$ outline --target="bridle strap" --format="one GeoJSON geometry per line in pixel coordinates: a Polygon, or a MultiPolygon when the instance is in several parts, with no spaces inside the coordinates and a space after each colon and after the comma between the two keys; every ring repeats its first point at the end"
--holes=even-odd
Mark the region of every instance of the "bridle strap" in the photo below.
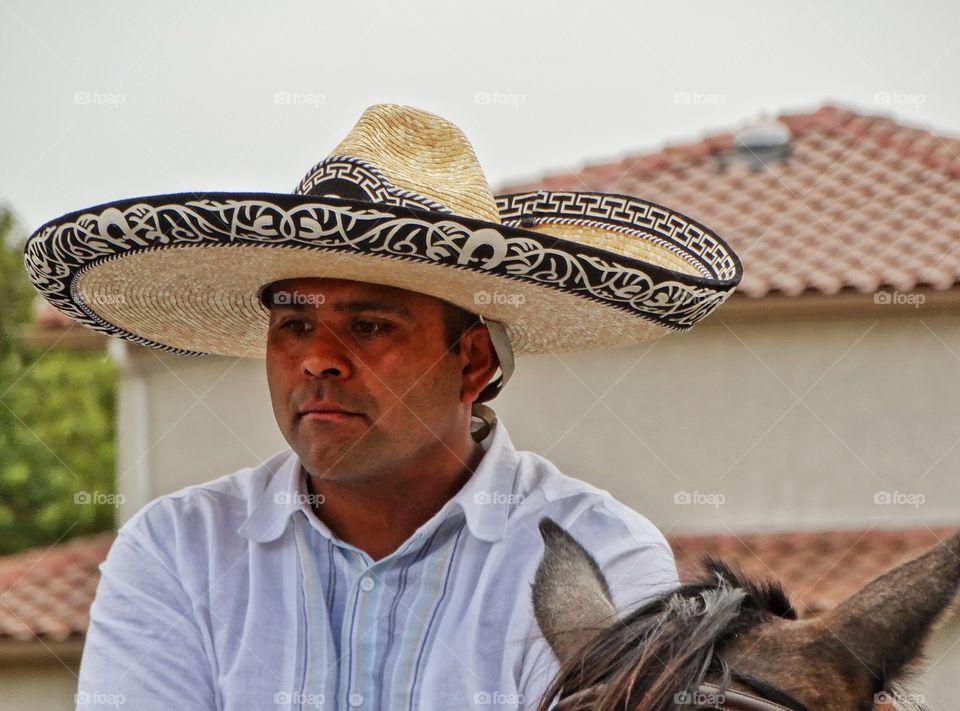
{"type": "Polygon", "coordinates": [[[704,682],[699,689],[700,698],[709,701],[705,704],[701,704],[701,708],[716,709],[727,711],[793,711],[787,707],[747,692],[728,690],[723,690],[716,685],[704,682]]]}

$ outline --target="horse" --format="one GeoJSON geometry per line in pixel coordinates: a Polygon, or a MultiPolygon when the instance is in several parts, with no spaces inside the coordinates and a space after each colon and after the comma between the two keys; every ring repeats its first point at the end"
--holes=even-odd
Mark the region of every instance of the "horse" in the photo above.
{"type": "Polygon", "coordinates": [[[561,665],[541,700],[537,711],[671,711],[700,709],[806,711],[869,711],[876,708],[924,709],[922,696],[905,693],[902,684],[913,670],[932,626],[942,617],[960,589],[960,532],[877,578],[829,612],[801,618],[778,582],[750,580],[717,558],[704,558],[701,576],[618,615],[607,583],[595,559],[570,535],[548,517],[538,523],[545,548],[530,590],[537,624],[561,665]]]}

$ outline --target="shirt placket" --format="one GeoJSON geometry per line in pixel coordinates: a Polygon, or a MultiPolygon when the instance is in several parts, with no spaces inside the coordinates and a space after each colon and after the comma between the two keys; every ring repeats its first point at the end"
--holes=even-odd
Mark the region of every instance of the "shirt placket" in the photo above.
{"type": "Polygon", "coordinates": [[[394,566],[401,565],[406,556],[417,551],[428,537],[420,531],[392,554],[376,562],[366,552],[337,540],[335,547],[347,560],[348,600],[343,616],[341,635],[341,657],[339,667],[339,708],[377,710],[380,704],[381,691],[378,687],[378,671],[383,660],[377,655],[384,653],[382,637],[386,635],[387,615],[393,594],[386,581],[386,575],[394,566]]]}
{"type": "Polygon", "coordinates": [[[348,595],[341,632],[340,689],[340,708],[361,709],[372,709],[376,703],[377,695],[373,685],[379,619],[386,586],[381,578],[389,562],[383,561],[375,562],[365,553],[350,546],[340,545],[339,549],[348,561],[348,595]]]}

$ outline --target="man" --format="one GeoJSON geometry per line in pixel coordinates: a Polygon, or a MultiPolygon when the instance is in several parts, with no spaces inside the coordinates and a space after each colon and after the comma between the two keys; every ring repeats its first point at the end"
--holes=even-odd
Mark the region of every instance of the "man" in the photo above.
{"type": "Polygon", "coordinates": [[[513,355],[616,346],[689,328],[721,304],[740,279],[740,263],[721,239],[669,209],[620,196],[542,192],[493,198],[469,144],[455,125],[408,106],[371,106],[333,154],[312,169],[293,195],[234,194],[158,196],[121,201],[64,216],[37,231],[27,244],[27,267],[45,298],[79,321],[141,344],[174,352],[264,356],[274,414],[289,448],[260,465],[156,499],[123,525],[102,569],[81,666],[77,708],[130,704],[139,709],[391,709],[534,708],[558,666],[534,621],[529,587],[543,548],[536,524],[547,515],[573,534],[598,560],[621,611],[678,583],[670,547],[651,522],[594,487],[564,475],[541,456],[517,451],[487,402],[498,394],[513,372],[513,355]]]}
{"type": "Polygon", "coordinates": [[[266,357],[267,375],[277,421],[306,473],[311,495],[323,504],[315,507],[316,514],[338,539],[354,544],[376,561],[390,554],[462,488],[484,453],[470,435],[471,407],[483,386],[494,376],[498,362],[488,335],[479,323],[461,333],[465,312],[430,297],[390,287],[327,279],[300,279],[273,284],[270,293],[291,293],[319,306],[304,306],[300,300],[278,305],[273,296],[266,357]]]}

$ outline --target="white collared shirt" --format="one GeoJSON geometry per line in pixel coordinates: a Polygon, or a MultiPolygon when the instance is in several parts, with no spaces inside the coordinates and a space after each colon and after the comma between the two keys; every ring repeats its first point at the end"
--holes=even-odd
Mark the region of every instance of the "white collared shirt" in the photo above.
{"type": "Polygon", "coordinates": [[[559,665],[533,619],[530,585],[544,548],[537,524],[542,516],[552,517],[593,554],[607,578],[620,611],[678,584],[675,561],[663,535],[645,518],[595,487],[561,474],[554,465],[536,454],[516,451],[501,421],[482,444],[486,452],[471,479],[391,555],[374,562],[365,552],[336,538],[312,511],[298,457],[288,449],[259,465],[151,501],[124,525],[103,564],[80,668],[77,708],[134,708],[140,711],[371,709],[388,711],[534,708],[559,665]]]}

